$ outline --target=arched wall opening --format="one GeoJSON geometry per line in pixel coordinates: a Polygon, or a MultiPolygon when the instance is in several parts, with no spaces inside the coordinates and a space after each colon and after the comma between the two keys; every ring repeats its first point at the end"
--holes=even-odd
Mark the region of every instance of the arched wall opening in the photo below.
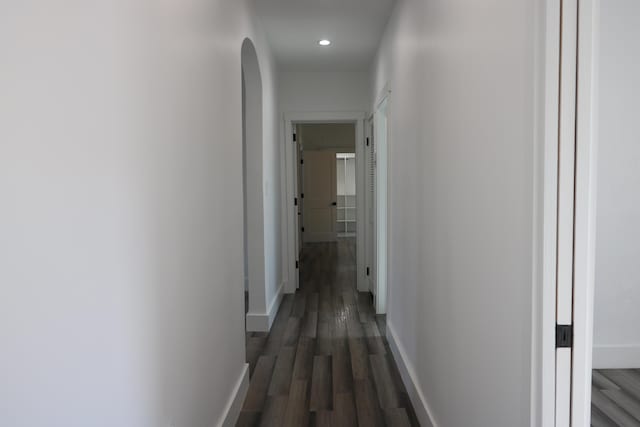
{"type": "Polygon", "coordinates": [[[265,285],[264,228],[263,187],[263,91],[261,74],[255,47],[251,40],[247,38],[243,42],[241,50],[242,73],[242,84],[243,168],[243,184],[244,218],[243,236],[244,244],[244,275],[245,291],[248,296],[245,309],[246,313],[246,331],[260,331],[265,329],[257,319],[263,318],[267,308],[265,285]]]}

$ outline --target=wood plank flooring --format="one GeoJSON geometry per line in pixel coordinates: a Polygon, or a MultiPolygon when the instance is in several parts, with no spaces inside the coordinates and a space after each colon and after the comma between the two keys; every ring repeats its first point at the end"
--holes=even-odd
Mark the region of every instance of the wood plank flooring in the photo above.
{"type": "Polygon", "coordinates": [[[376,316],[372,304],[370,294],[356,292],[355,239],[342,239],[337,242],[306,244],[303,250],[300,266],[300,288],[296,294],[285,297],[269,334],[247,333],[247,360],[250,365],[251,378],[249,390],[237,426],[419,426],[385,338],[385,321],[383,316],[376,316]]]}
{"type": "Polygon", "coordinates": [[[611,370],[594,370],[592,385],[592,416],[591,425],[595,427],[613,427],[617,426],[630,427],[640,427],[640,369],[613,369],[611,370]]]}

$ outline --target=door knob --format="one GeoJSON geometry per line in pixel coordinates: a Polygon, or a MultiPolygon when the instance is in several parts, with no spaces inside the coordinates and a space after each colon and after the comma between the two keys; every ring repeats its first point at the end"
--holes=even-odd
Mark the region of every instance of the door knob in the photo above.
{"type": "Polygon", "coordinates": [[[337,206],[337,202],[332,202],[332,206],[337,206]]]}

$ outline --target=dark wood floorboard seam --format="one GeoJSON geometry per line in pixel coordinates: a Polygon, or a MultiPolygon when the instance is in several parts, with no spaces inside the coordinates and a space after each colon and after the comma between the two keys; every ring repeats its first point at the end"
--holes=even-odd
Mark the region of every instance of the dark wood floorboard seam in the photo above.
{"type": "MultiPolygon", "coordinates": [[[[341,239],[337,242],[305,244],[300,259],[300,287],[295,294],[285,296],[269,334],[247,333],[247,356],[251,374],[250,387],[238,422],[239,426],[403,426],[415,426],[419,425],[387,343],[385,317],[376,315],[370,293],[359,293],[356,288],[355,239],[341,239]]],[[[601,418],[606,421],[610,416],[603,412],[601,418]]]]}
{"type": "Polygon", "coordinates": [[[607,369],[607,370],[593,370],[591,413],[591,425],[595,427],[625,426],[634,427],[640,427],[640,373],[634,369],[607,369]]]}

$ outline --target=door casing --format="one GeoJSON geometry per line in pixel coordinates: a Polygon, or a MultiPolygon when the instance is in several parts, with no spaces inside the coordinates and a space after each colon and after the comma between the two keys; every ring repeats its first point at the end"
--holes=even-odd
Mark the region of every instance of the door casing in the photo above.
{"type": "Polygon", "coordinates": [[[531,426],[588,426],[590,418],[591,365],[593,321],[593,278],[595,226],[596,96],[595,84],[597,48],[596,43],[599,0],[547,0],[539,4],[539,47],[536,62],[538,85],[536,110],[537,118],[535,158],[534,249],[532,284],[532,355],[531,426]],[[573,328],[573,343],[570,349],[556,349],[556,324],[571,324],[573,328]]]}
{"type": "Polygon", "coordinates": [[[365,192],[364,183],[364,128],[365,112],[288,112],[283,115],[281,131],[283,138],[281,157],[285,161],[281,171],[281,187],[282,201],[281,220],[284,225],[281,230],[282,242],[282,252],[283,288],[285,293],[294,293],[298,286],[297,261],[298,261],[297,244],[299,229],[296,225],[297,208],[294,204],[296,193],[297,170],[293,132],[295,124],[320,123],[354,123],[356,128],[356,188],[357,200],[356,251],[357,289],[362,292],[367,290],[365,260],[363,248],[364,244],[364,199],[358,196],[365,192]]]}

